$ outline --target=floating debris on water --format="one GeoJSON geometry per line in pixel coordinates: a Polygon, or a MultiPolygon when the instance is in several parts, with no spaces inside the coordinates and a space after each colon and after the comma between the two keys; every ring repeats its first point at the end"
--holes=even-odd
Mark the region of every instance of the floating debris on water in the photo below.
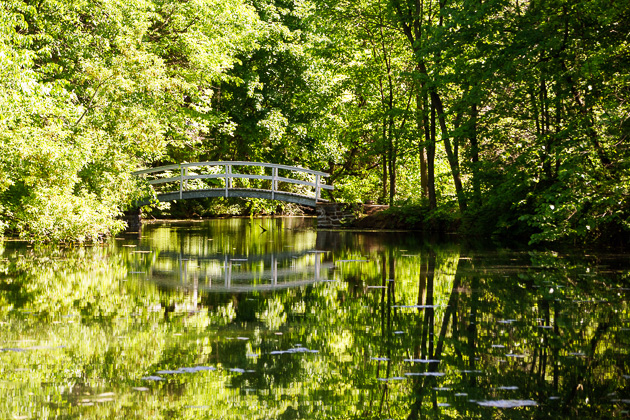
{"type": "Polygon", "coordinates": [[[448,387],[433,387],[432,389],[436,391],[449,391],[452,389],[448,387]]]}
{"type": "Polygon", "coordinates": [[[500,386],[495,389],[499,390],[517,390],[519,389],[518,386],[500,386]]]}
{"type": "Polygon", "coordinates": [[[176,370],[160,370],[155,373],[160,374],[176,374],[181,373],[180,371],[176,370]]]}
{"type": "Polygon", "coordinates": [[[241,336],[237,337],[237,340],[249,340],[249,337],[239,337],[241,336]]]}
{"type": "Polygon", "coordinates": [[[504,355],[507,357],[518,358],[524,358],[528,356],[521,354],[517,354],[509,353],[504,355]]]}
{"type": "Polygon", "coordinates": [[[384,382],[393,381],[401,380],[405,380],[408,378],[402,377],[393,377],[389,378],[376,378],[380,381],[386,381],[384,382]]]}
{"type": "Polygon", "coordinates": [[[158,374],[171,374],[192,373],[196,373],[202,371],[213,371],[217,369],[215,367],[207,366],[196,366],[194,367],[183,367],[176,370],[162,370],[155,372],[158,374]]]}
{"type": "Polygon", "coordinates": [[[450,404],[446,403],[438,403],[437,406],[440,407],[450,407],[450,404]]]}
{"type": "Polygon", "coordinates": [[[505,348],[505,346],[501,344],[494,344],[490,347],[495,348],[505,348]]]}
{"type": "Polygon", "coordinates": [[[508,319],[506,320],[498,320],[497,323],[502,324],[510,324],[517,321],[516,319],[508,319]]]}
{"type": "Polygon", "coordinates": [[[397,334],[405,334],[405,332],[403,331],[395,331],[392,333],[397,334]]]}
{"type": "Polygon", "coordinates": [[[338,260],[335,262],[339,263],[354,262],[369,262],[369,260],[359,259],[349,259],[345,260],[338,260]]]}
{"type": "Polygon", "coordinates": [[[303,347],[297,347],[286,350],[271,351],[269,354],[272,355],[285,354],[290,353],[288,354],[295,353],[317,353],[320,351],[316,350],[311,350],[307,348],[303,347]]]}
{"type": "Polygon", "coordinates": [[[141,378],[143,380],[158,381],[162,381],[165,379],[159,376],[146,376],[141,378]]]}
{"type": "Polygon", "coordinates": [[[230,372],[241,373],[245,373],[245,370],[241,368],[233,368],[228,370],[232,371],[230,372]]]}
{"type": "Polygon", "coordinates": [[[439,307],[439,305],[392,305],[392,308],[406,308],[425,309],[434,309],[439,307]]]}
{"type": "Polygon", "coordinates": [[[196,366],[194,367],[186,367],[180,368],[178,369],[178,373],[194,373],[202,371],[215,371],[216,369],[215,367],[207,366],[196,366]]]}
{"type": "Polygon", "coordinates": [[[373,360],[378,361],[389,361],[390,359],[386,357],[372,357],[369,359],[373,360]]]}
{"type": "Polygon", "coordinates": [[[440,361],[441,360],[433,359],[405,359],[403,360],[407,362],[420,363],[439,363],[440,361]]]}
{"type": "Polygon", "coordinates": [[[146,392],[149,391],[149,388],[143,387],[133,387],[132,389],[136,391],[142,392],[146,392]]]}
{"type": "Polygon", "coordinates": [[[454,395],[455,397],[459,397],[468,396],[468,394],[466,393],[455,393],[454,395]]]}
{"type": "Polygon", "coordinates": [[[440,377],[445,375],[445,373],[441,372],[407,372],[409,373],[404,373],[404,375],[409,376],[425,376],[440,377]]]}
{"type": "Polygon", "coordinates": [[[478,405],[489,407],[506,408],[510,408],[530,406],[536,406],[538,405],[535,401],[531,400],[488,400],[486,401],[476,401],[478,405]]]}

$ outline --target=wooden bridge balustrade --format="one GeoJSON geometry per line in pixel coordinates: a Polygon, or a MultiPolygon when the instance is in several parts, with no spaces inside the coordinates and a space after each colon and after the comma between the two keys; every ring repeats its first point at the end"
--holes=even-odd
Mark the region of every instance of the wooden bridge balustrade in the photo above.
{"type": "MultiPolygon", "coordinates": [[[[156,198],[160,201],[168,201],[206,197],[240,197],[261,198],[291,202],[308,206],[315,207],[321,200],[321,193],[322,189],[333,190],[333,186],[321,181],[330,174],[309,169],[292,166],[258,162],[234,161],[210,161],[208,162],[199,162],[176,164],[141,170],[132,173],[137,176],[145,176],[150,175],[156,177],[147,181],[151,185],[176,182],[180,185],[177,191],[159,193],[156,198]],[[233,179],[271,180],[271,189],[233,188],[233,179]],[[223,188],[188,189],[188,181],[197,179],[223,179],[223,188]],[[314,195],[299,194],[280,190],[278,186],[280,182],[313,187],[314,195]],[[239,167],[256,166],[271,170],[271,175],[242,174],[233,172],[234,166],[239,167]],[[190,174],[189,168],[223,167],[223,173],[190,174]],[[307,174],[316,179],[312,181],[284,176],[279,176],[279,170],[307,174]],[[174,171],[180,172],[177,176],[169,176],[174,171]],[[162,178],[158,175],[167,175],[162,178]]],[[[139,204],[148,204],[148,200],[139,204]]]]}

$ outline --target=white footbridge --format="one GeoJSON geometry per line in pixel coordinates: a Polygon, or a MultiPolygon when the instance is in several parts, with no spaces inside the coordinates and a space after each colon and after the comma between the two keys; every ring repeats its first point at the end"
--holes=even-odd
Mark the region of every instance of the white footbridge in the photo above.
{"type": "MultiPolygon", "coordinates": [[[[163,166],[136,171],[134,175],[145,179],[148,184],[154,186],[157,200],[163,202],[208,197],[227,197],[258,198],[288,202],[316,208],[318,202],[325,202],[321,197],[322,190],[334,190],[333,186],[322,181],[330,174],[300,167],[267,163],[239,161],[209,161],[205,162],[182,163],[163,166]]],[[[141,205],[148,204],[150,200],[145,200],[141,205]]]]}

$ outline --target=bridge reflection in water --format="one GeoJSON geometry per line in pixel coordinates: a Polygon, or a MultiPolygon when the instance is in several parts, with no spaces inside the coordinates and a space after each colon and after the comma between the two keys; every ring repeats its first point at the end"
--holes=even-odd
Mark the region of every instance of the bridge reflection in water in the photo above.
{"type": "Polygon", "coordinates": [[[299,252],[284,252],[244,256],[237,254],[191,255],[180,252],[160,252],[148,271],[137,271],[149,280],[168,288],[181,288],[193,292],[192,301],[196,301],[197,291],[239,293],[257,291],[268,291],[285,288],[301,286],[328,280],[329,274],[334,267],[334,262],[326,260],[326,252],[313,249],[299,252]]]}

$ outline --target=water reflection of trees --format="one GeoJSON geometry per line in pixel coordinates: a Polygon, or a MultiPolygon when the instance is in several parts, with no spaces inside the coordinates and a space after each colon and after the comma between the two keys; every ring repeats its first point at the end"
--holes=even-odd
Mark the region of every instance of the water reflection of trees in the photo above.
{"type": "MultiPolygon", "coordinates": [[[[86,413],[122,414],[126,405],[160,416],[189,417],[196,413],[189,406],[202,407],[204,417],[276,418],[283,415],[316,418],[485,418],[490,417],[535,418],[616,417],[627,407],[628,341],[627,275],[605,260],[595,264],[546,254],[476,253],[451,245],[427,244],[409,237],[400,242],[395,235],[379,239],[378,235],[327,232],[325,242],[318,234],[302,241],[303,249],[322,249],[321,261],[334,263],[328,282],[272,291],[213,293],[199,288],[195,295],[181,283],[195,282],[192,269],[172,288],[129,273],[130,269],[150,273],[162,253],[198,250],[206,257],[224,245],[209,246],[201,233],[193,240],[180,231],[176,244],[143,254],[145,244],[160,242],[150,236],[131,247],[127,241],[77,254],[30,254],[34,257],[23,261],[12,255],[2,263],[2,328],[3,349],[19,345],[24,337],[59,348],[52,351],[0,352],[2,367],[27,364],[41,368],[13,375],[25,392],[2,388],[16,397],[0,407],[3,418],[12,416],[17,405],[29,405],[28,391],[43,399],[64,384],[60,412],[71,415],[87,393],[94,395],[112,390],[121,397],[109,407],[82,408],[86,413]],[[140,379],[161,370],[200,365],[217,367],[216,371],[186,376],[174,375],[161,382],[149,383],[140,379]],[[538,406],[506,410],[479,406],[474,400],[534,400],[538,406]],[[147,386],[152,392],[143,394],[141,406],[130,388],[147,386]],[[319,353],[280,353],[299,345],[319,353]],[[62,323],[61,314],[78,314],[76,323],[62,323]],[[437,364],[404,360],[441,360],[437,364]],[[194,303],[194,311],[187,310],[187,302],[194,303]],[[168,307],[172,308],[166,319],[162,312],[168,307]],[[53,384],[37,391],[43,382],[53,384]],[[37,317],[24,315],[31,310],[37,317]]],[[[272,241],[257,232],[255,248],[263,252],[283,252],[282,232],[272,232],[272,241]]]]}
{"type": "MultiPolygon", "coordinates": [[[[528,400],[537,402],[536,409],[511,412],[510,418],[530,418],[534,414],[551,418],[573,418],[577,415],[601,416],[603,404],[608,410],[606,415],[614,415],[622,410],[623,404],[610,404],[624,399],[610,397],[623,391],[619,384],[625,370],[627,335],[624,340],[619,333],[628,312],[608,303],[609,287],[595,291],[590,283],[586,288],[590,293],[584,295],[560,259],[543,270],[530,269],[515,275],[478,275],[479,266],[474,272],[471,266],[477,259],[461,258],[446,307],[440,322],[436,322],[433,295],[435,280],[436,253],[429,251],[421,262],[418,304],[426,307],[417,309],[418,325],[416,329],[417,342],[408,348],[417,359],[440,359],[440,363],[422,364],[419,374],[437,373],[438,366],[460,372],[459,381],[444,381],[456,395],[457,390],[463,398],[442,398],[439,405],[436,376],[414,376],[410,408],[407,418],[414,419],[437,415],[447,416],[455,410],[461,416],[485,418],[489,412],[473,403],[480,400],[528,400]],[[596,315],[574,305],[587,295],[589,305],[600,299],[603,306],[596,315]],[[502,396],[500,390],[518,390],[517,397],[502,396]],[[562,298],[557,298],[558,291],[565,288],[573,292],[564,292],[562,298]],[[496,342],[507,339],[505,346],[496,342]],[[502,350],[492,353],[493,347],[502,350]]],[[[384,318],[396,314],[391,304],[383,304],[384,318]]],[[[383,388],[383,395],[387,393],[388,383],[383,388]]]]}

